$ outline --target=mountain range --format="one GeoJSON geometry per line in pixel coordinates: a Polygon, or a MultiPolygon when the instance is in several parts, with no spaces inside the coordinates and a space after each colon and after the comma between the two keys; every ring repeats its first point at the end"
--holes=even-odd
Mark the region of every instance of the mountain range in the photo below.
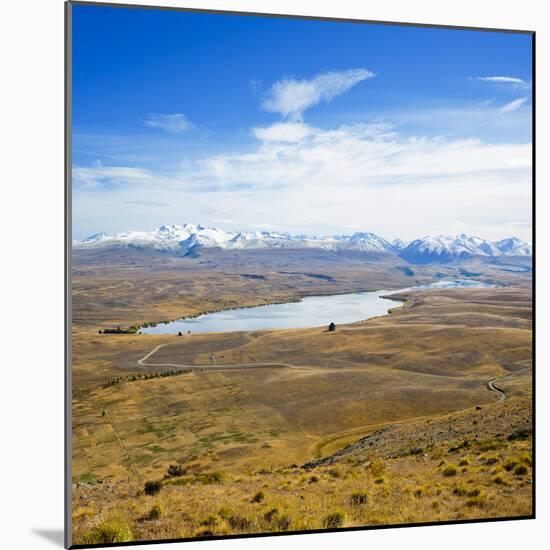
{"type": "Polygon", "coordinates": [[[73,241],[73,250],[108,250],[120,248],[130,248],[146,251],[153,251],[181,256],[195,256],[204,248],[235,249],[284,249],[315,248],[330,251],[354,251],[369,254],[387,254],[396,255],[411,264],[443,263],[479,257],[485,258],[510,257],[529,257],[533,254],[531,245],[515,237],[496,241],[492,241],[465,234],[454,236],[442,235],[433,237],[428,236],[408,242],[397,239],[391,242],[373,233],[359,232],[349,235],[315,236],[266,231],[252,232],[227,232],[218,228],[189,224],[181,225],[164,225],[150,232],[134,231],[115,234],[99,233],[79,241],[73,241]]]}

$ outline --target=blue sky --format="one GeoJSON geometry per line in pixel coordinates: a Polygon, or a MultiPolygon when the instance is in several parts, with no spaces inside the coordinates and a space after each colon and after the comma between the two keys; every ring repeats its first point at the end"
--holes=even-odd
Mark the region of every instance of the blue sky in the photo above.
{"type": "Polygon", "coordinates": [[[75,239],[95,232],[153,228],[164,223],[202,223],[227,229],[274,229],[322,234],[373,231],[389,238],[414,238],[425,234],[469,232],[493,239],[515,234],[528,239],[530,229],[531,39],[528,35],[367,24],[147,10],[77,5],[73,9],[73,227],[75,239]]]}

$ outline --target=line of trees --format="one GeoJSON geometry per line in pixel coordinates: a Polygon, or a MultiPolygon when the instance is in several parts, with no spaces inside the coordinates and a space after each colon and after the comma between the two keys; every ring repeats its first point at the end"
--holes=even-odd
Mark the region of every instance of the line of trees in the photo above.
{"type": "Polygon", "coordinates": [[[126,382],[131,382],[148,380],[157,378],[161,378],[175,376],[192,372],[194,369],[177,369],[179,370],[174,370],[151,373],[138,374],[130,375],[132,376],[119,377],[111,380],[102,385],[104,389],[126,382]]]}

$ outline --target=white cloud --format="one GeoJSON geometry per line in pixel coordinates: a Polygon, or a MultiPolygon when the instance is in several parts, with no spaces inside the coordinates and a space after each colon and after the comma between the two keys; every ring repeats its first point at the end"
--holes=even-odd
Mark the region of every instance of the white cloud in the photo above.
{"type": "Polygon", "coordinates": [[[308,80],[285,79],[274,83],[271,87],[262,105],[264,109],[270,112],[280,113],[284,119],[289,119],[295,121],[301,121],[305,110],[323,101],[328,102],[347,91],[358,83],[366,79],[374,77],[375,73],[363,68],[340,71],[335,71],[319,74],[308,80]]]}
{"type": "Polygon", "coordinates": [[[516,169],[527,169],[530,165],[530,145],[491,145],[475,139],[446,140],[441,138],[405,137],[390,131],[385,127],[357,124],[330,130],[312,129],[307,137],[298,141],[262,141],[254,151],[241,154],[224,154],[201,160],[199,164],[203,177],[213,178],[227,185],[231,183],[247,183],[260,190],[264,187],[305,186],[309,185],[333,187],[357,186],[434,181],[441,187],[461,177],[484,176],[489,173],[497,174],[504,179],[513,178],[516,169]]]}
{"type": "Polygon", "coordinates": [[[177,134],[187,130],[191,127],[191,124],[186,116],[180,113],[176,113],[174,114],[151,114],[144,120],[144,124],[150,127],[157,128],[169,133],[177,134]]]}
{"type": "Polygon", "coordinates": [[[295,123],[289,122],[287,123],[277,123],[267,127],[254,128],[253,131],[255,137],[261,141],[288,142],[297,142],[302,140],[313,133],[315,130],[306,124],[302,123],[295,123]]]}
{"type": "Polygon", "coordinates": [[[98,162],[95,166],[83,167],[73,167],[72,173],[73,185],[77,187],[91,189],[107,185],[131,185],[149,183],[154,182],[156,175],[151,171],[137,167],[113,166],[105,166],[98,162]]]}
{"type": "Polygon", "coordinates": [[[500,113],[509,113],[515,111],[521,107],[527,100],[527,98],[523,97],[524,98],[519,98],[508,103],[501,107],[499,110],[500,113]]]}
{"type": "Polygon", "coordinates": [[[523,79],[515,77],[507,76],[487,76],[485,77],[476,77],[476,80],[487,82],[506,84],[522,85],[523,86],[527,84],[523,79]]]}
{"type": "MultiPolygon", "coordinates": [[[[110,232],[191,221],[234,229],[267,228],[317,234],[341,233],[352,230],[370,230],[388,238],[413,238],[426,234],[471,232],[489,238],[507,237],[510,229],[505,222],[529,219],[531,192],[531,144],[493,144],[477,139],[411,137],[401,133],[386,123],[344,125],[329,131],[293,121],[253,130],[259,140],[247,146],[246,150],[209,156],[187,163],[177,173],[156,172],[136,167],[112,167],[100,165],[75,169],[75,217],[79,221],[81,236],[103,230],[110,232]],[[149,209],[128,208],[128,201],[146,201],[152,198],[169,206],[149,209]]],[[[517,225],[513,231],[519,237],[528,238],[529,227],[517,225]]]]}

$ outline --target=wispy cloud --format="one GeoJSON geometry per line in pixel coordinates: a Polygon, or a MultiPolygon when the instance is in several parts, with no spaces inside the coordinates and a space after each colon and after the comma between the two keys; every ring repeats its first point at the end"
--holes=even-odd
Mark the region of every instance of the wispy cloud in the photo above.
{"type": "Polygon", "coordinates": [[[363,68],[340,71],[333,71],[319,74],[310,79],[286,79],[275,82],[270,88],[262,106],[266,111],[278,113],[285,119],[293,121],[301,121],[305,110],[323,101],[327,102],[344,93],[363,80],[374,77],[375,73],[363,68]]]}
{"type": "Polygon", "coordinates": [[[150,183],[155,180],[155,173],[149,170],[138,167],[116,166],[105,166],[100,163],[96,163],[96,165],[87,167],[73,167],[72,173],[73,183],[76,187],[87,189],[91,189],[100,187],[118,185],[130,185],[150,183]]]}
{"type": "Polygon", "coordinates": [[[527,85],[527,82],[521,78],[509,76],[486,76],[482,77],[475,77],[475,79],[480,81],[494,83],[507,84],[520,85],[522,86],[527,85]]]}
{"type": "Polygon", "coordinates": [[[147,118],[143,121],[145,125],[153,128],[157,128],[172,134],[177,134],[188,130],[191,126],[191,124],[186,116],[180,113],[173,114],[149,114],[147,118]]]}
{"type": "Polygon", "coordinates": [[[253,132],[256,138],[262,141],[285,142],[298,142],[302,140],[313,133],[315,130],[308,125],[303,123],[298,123],[288,122],[286,123],[277,123],[267,127],[253,128],[253,132]]]}
{"type": "Polygon", "coordinates": [[[502,113],[509,113],[515,111],[521,107],[527,100],[527,98],[523,97],[512,101],[508,103],[501,107],[500,106],[499,112],[502,113]]]}

